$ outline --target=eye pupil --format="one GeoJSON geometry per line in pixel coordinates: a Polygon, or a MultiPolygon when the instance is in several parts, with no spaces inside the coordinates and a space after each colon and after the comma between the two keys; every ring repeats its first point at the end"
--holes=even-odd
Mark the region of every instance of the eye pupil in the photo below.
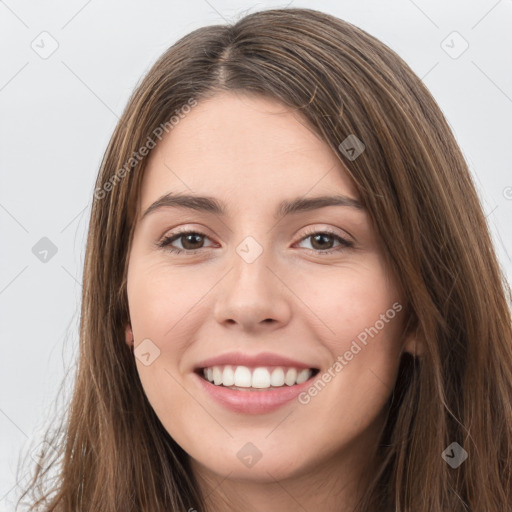
{"type": "Polygon", "coordinates": [[[196,243],[198,239],[202,239],[202,235],[196,234],[188,234],[186,235],[182,235],[183,240],[182,244],[185,249],[189,249],[191,250],[199,248],[195,246],[194,247],[194,242],[192,242],[192,247],[189,246],[189,239],[192,238],[196,238],[196,243]]]}
{"type": "MultiPolygon", "coordinates": [[[[312,236],[313,244],[312,242],[313,248],[317,242],[319,238],[323,238],[323,239],[327,238],[327,239],[331,238],[332,239],[332,236],[327,234],[321,234],[321,233],[312,236]]],[[[320,243],[320,245],[319,249],[326,249],[325,244],[320,243]]],[[[332,245],[332,240],[331,240],[330,244],[328,241],[327,245],[332,245]]],[[[329,248],[331,247],[326,247],[329,248]]]]}

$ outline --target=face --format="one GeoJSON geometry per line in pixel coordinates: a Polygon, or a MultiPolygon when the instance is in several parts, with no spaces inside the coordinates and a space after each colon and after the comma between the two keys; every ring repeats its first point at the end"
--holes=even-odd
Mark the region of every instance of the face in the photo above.
{"type": "Polygon", "coordinates": [[[381,243],[365,210],[357,207],[358,195],[339,159],[297,116],[278,103],[256,96],[224,93],[196,105],[153,150],[144,175],[133,242],[130,250],[127,283],[130,323],[126,331],[127,343],[133,335],[137,368],[148,399],[168,433],[189,455],[196,471],[259,481],[303,476],[348,461],[356,467],[373,449],[386,402],[396,379],[400,356],[411,344],[400,335],[404,324],[402,298],[390,270],[385,266],[381,243]],[[165,194],[209,197],[214,203],[196,199],[195,208],[167,200],[155,205],[165,194]],[[346,198],[339,204],[310,201],[326,195],[346,198]],[[279,209],[285,201],[291,204],[299,199],[294,208],[279,209]]]}

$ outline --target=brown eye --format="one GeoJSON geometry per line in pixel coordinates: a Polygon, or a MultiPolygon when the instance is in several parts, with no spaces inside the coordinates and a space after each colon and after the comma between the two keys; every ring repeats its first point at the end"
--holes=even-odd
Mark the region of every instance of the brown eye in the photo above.
{"type": "Polygon", "coordinates": [[[195,233],[190,234],[184,234],[178,236],[178,240],[180,237],[182,240],[182,245],[184,249],[191,250],[198,249],[200,245],[205,242],[202,239],[202,235],[195,233]]]}
{"type": "Polygon", "coordinates": [[[193,253],[203,248],[204,248],[204,239],[209,237],[201,233],[193,231],[189,231],[187,232],[183,232],[177,233],[164,237],[157,245],[162,248],[167,248],[170,252],[179,253],[184,252],[193,253]],[[171,245],[176,241],[180,241],[182,246],[181,248],[171,245]]]}
{"type": "Polygon", "coordinates": [[[331,235],[322,233],[310,236],[312,242],[312,246],[316,249],[321,250],[330,249],[334,242],[334,237],[331,235]]]}
{"type": "Polygon", "coordinates": [[[327,231],[314,231],[311,232],[301,239],[301,242],[310,239],[311,243],[312,249],[305,248],[317,254],[330,254],[354,247],[354,243],[344,238],[333,232],[327,231]],[[333,245],[336,241],[339,243],[338,247],[333,247],[333,245]]]}

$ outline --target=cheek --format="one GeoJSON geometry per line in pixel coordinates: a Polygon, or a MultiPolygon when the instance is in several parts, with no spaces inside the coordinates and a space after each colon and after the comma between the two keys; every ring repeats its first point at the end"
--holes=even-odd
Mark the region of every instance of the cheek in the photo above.
{"type": "Polygon", "coordinates": [[[326,371],[319,373],[315,381],[318,385],[304,396],[304,403],[309,401],[313,409],[318,408],[312,416],[320,415],[327,407],[340,422],[348,420],[344,416],[348,411],[353,421],[363,421],[381,409],[393,387],[399,365],[401,342],[400,335],[403,322],[402,304],[396,286],[380,263],[376,256],[365,265],[360,264],[331,269],[323,275],[308,276],[301,285],[309,300],[307,306],[314,314],[310,319],[319,318],[323,323],[314,331],[330,354],[331,362],[326,371]],[[321,394],[324,398],[316,399],[321,394]]]}
{"type": "Polygon", "coordinates": [[[172,419],[178,411],[187,410],[190,418],[197,412],[190,405],[190,397],[180,383],[182,379],[179,363],[190,342],[190,320],[194,314],[194,306],[204,293],[196,288],[177,271],[171,272],[162,263],[138,265],[135,259],[134,264],[129,268],[127,288],[131,322],[136,343],[135,354],[139,345],[150,340],[158,349],[158,356],[148,365],[143,364],[142,360],[136,357],[136,366],[143,389],[153,409],[170,433],[174,435],[172,419]]]}
{"type": "Polygon", "coordinates": [[[131,319],[136,339],[141,339],[146,337],[153,338],[160,344],[167,343],[171,340],[177,338],[176,333],[183,329],[186,324],[183,320],[193,314],[198,303],[212,285],[208,285],[208,276],[200,277],[199,272],[193,273],[173,268],[160,262],[153,264],[133,265],[128,274],[128,295],[131,319]]]}
{"type": "Polygon", "coordinates": [[[364,261],[351,261],[346,264],[330,268],[314,273],[305,273],[300,282],[301,287],[298,293],[311,313],[312,319],[315,315],[325,327],[322,331],[324,340],[337,354],[346,349],[346,343],[358,337],[362,341],[370,337],[369,330],[375,335],[375,328],[382,333],[381,340],[383,345],[397,337],[400,327],[401,316],[393,306],[401,300],[394,282],[376,254],[365,255],[364,261]]]}
{"type": "Polygon", "coordinates": [[[178,275],[170,276],[161,265],[138,265],[138,261],[134,259],[128,273],[127,290],[131,323],[135,341],[134,353],[138,374],[145,392],[153,408],[159,417],[165,417],[167,411],[182,407],[187,397],[182,396],[181,389],[176,379],[180,380],[178,364],[187,346],[183,329],[188,323],[182,320],[191,314],[191,307],[198,299],[193,300],[195,294],[181,282],[178,275]],[[151,363],[147,366],[140,355],[148,349],[151,354],[151,363]]]}

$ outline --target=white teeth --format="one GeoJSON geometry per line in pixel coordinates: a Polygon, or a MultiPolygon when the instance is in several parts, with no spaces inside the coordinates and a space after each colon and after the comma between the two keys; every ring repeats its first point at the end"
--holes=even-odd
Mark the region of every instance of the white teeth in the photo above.
{"type": "Polygon", "coordinates": [[[257,388],[266,388],[270,387],[270,383],[271,381],[269,371],[265,368],[257,368],[253,371],[252,378],[252,387],[257,388]]]}
{"type": "Polygon", "coordinates": [[[233,386],[235,382],[233,368],[229,365],[225,365],[223,373],[222,382],[224,386],[233,386]]]}
{"type": "Polygon", "coordinates": [[[294,385],[296,381],[297,377],[297,370],[290,368],[287,372],[285,378],[285,383],[289,386],[294,385]]]}
{"type": "Polygon", "coordinates": [[[281,386],[283,386],[285,381],[284,372],[282,368],[278,367],[273,370],[271,377],[271,385],[276,387],[281,386]]]}
{"type": "Polygon", "coordinates": [[[214,366],[213,369],[213,376],[214,384],[219,385],[222,383],[223,379],[223,374],[220,368],[216,366],[214,366]]]}
{"type": "Polygon", "coordinates": [[[298,385],[306,381],[311,375],[311,374],[310,370],[306,369],[303,369],[298,373],[296,381],[298,385]]]}
{"type": "Polygon", "coordinates": [[[241,366],[237,366],[234,375],[234,385],[238,387],[251,387],[251,372],[248,367],[241,366]]]}
{"type": "Polygon", "coordinates": [[[290,386],[303,383],[309,379],[314,372],[310,369],[303,369],[276,367],[261,367],[251,368],[244,366],[235,366],[227,365],[225,366],[215,366],[203,369],[203,375],[207,380],[216,385],[222,385],[226,387],[233,386],[247,388],[264,389],[272,387],[282,387],[285,385],[290,386]]]}

